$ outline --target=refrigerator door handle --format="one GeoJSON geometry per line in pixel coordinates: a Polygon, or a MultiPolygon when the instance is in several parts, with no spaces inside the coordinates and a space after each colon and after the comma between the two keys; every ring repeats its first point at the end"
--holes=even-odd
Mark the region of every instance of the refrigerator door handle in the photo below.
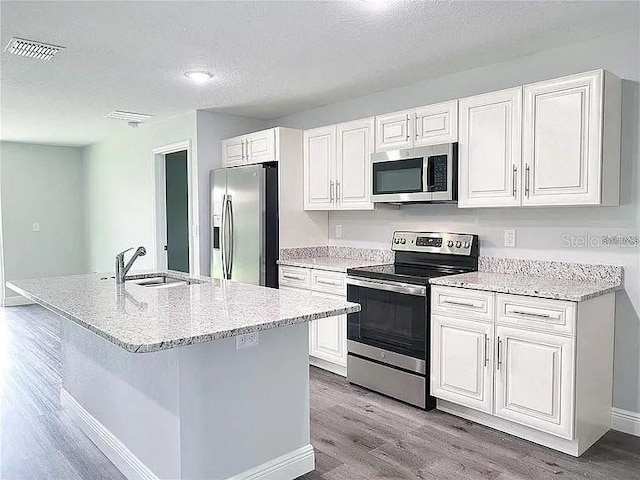
{"type": "Polygon", "coordinates": [[[227,218],[229,225],[229,248],[227,261],[228,263],[228,279],[231,279],[233,267],[234,253],[234,229],[233,206],[232,199],[231,195],[227,195],[227,204],[229,209],[227,218]]]}
{"type": "Polygon", "coordinates": [[[226,211],[227,199],[227,195],[224,193],[222,201],[222,210],[220,230],[220,247],[222,267],[222,278],[225,279],[227,278],[227,272],[226,243],[226,230],[227,232],[226,226],[227,218],[226,211]]]}

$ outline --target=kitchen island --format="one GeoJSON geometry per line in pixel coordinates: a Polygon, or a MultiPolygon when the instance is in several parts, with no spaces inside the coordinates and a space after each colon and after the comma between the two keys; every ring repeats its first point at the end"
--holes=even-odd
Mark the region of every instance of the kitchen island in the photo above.
{"type": "Polygon", "coordinates": [[[83,430],[129,479],[293,479],[314,469],[314,453],[310,441],[310,422],[308,364],[308,321],[359,311],[359,305],[344,301],[317,297],[305,292],[291,292],[205,278],[194,279],[193,283],[142,286],[145,277],[159,277],[148,273],[118,285],[113,277],[94,274],[9,282],[6,286],[61,316],[62,372],[61,403],[83,430]]]}

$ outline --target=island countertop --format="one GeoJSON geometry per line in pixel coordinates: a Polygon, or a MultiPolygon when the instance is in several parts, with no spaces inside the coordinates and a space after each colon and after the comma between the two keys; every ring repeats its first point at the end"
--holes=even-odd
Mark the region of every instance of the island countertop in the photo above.
{"type": "MultiPolygon", "coordinates": [[[[60,315],[78,324],[126,350],[135,353],[152,352],[310,321],[360,311],[360,305],[345,301],[314,296],[309,292],[293,292],[202,277],[197,277],[202,283],[190,285],[174,285],[163,288],[150,288],[128,281],[118,286],[112,276],[103,274],[88,274],[6,282],[9,288],[60,315]]],[[[138,278],[155,275],[142,274],[138,278]]]]}

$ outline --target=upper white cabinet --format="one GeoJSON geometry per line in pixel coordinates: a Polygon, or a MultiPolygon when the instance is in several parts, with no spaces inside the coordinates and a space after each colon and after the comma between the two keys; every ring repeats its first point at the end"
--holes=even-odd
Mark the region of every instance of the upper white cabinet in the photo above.
{"type": "Polygon", "coordinates": [[[373,209],[373,205],[370,201],[370,156],[373,151],[373,135],[374,121],[370,118],[336,125],[304,131],[304,210],[344,210],[373,209]]]}
{"type": "Polygon", "coordinates": [[[463,99],[460,103],[459,207],[491,207],[557,205],[617,205],[619,201],[621,100],[621,80],[608,72],[599,70],[463,99]]]}
{"type": "Polygon", "coordinates": [[[520,205],[519,186],[521,155],[522,87],[510,89],[471,97],[460,100],[459,178],[459,207],[508,206],[520,205]]]}
{"type": "Polygon", "coordinates": [[[616,180],[619,176],[620,80],[602,70],[591,72],[524,86],[523,148],[524,180],[522,205],[618,204],[618,184],[602,183],[610,176],[616,180]]]}
{"type": "Polygon", "coordinates": [[[404,148],[454,142],[458,141],[458,100],[454,100],[410,110],[383,115],[376,117],[376,141],[375,152],[404,148]]]}
{"type": "Polygon", "coordinates": [[[266,130],[224,140],[222,141],[223,149],[222,153],[224,166],[233,166],[266,162],[271,161],[276,161],[276,128],[266,130]]]}

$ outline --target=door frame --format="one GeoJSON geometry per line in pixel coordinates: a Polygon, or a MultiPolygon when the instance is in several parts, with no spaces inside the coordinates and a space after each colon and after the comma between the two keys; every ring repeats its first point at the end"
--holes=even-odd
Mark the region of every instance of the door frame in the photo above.
{"type": "Polygon", "coordinates": [[[189,245],[189,273],[196,276],[200,275],[198,229],[196,186],[197,170],[192,156],[191,140],[188,139],[153,148],[154,190],[153,204],[154,208],[153,224],[154,236],[154,249],[155,253],[154,264],[155,269],[167,269],[167,256],[163,248],[167,241],[166,210],[166,188],[165,155],[182,151],[187,151],[187,174],[189,245]]]}

